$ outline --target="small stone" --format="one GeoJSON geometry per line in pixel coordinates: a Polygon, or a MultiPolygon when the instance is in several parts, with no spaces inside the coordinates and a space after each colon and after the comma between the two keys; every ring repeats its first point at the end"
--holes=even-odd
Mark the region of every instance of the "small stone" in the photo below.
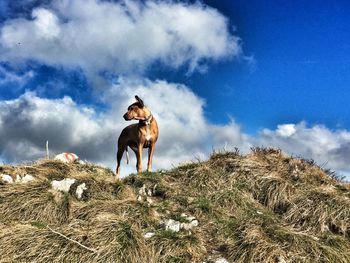
{"type": "Polygon", "coordinates": [[[9,175],[5,174],[0,174],[0,178],[4,181],[8,183],[13,183],[14,182],[13,178],[9,175]]]}
{"type": "Polygon", "coordinates": [[[17,174],[15,177],[14,183],[15,182],[21,182],[21,178],[22,179],[20,175],[17,174]]]}
{"type": "Polygon", "coordinates": [[[327,225],[323,223],[322,225],[321,223],[321,232],[323,233],[324,232],[328,232],[329,230],[329,229],[328,225],[327,225]]]}
{"type": "Polygon", "coordinates": [[[146,192],[146,185],[145,184],[139,189],[138,193],[142,196],[146,196],[147,195],[146,192]]]}
{"type": "Polygon", "coordinates": [[[153,212],[154,216],[159,218],[160,216],[160,215],[155,209],[153,212]]]}
{"type": "Polygon", "coordinates": [[[76,197],[79,199],[83,198],[82,197],[83,192],[86,190],[87,190],[86,184],[84,183],[83,183],[79,185],[78,186],[76,190],[76,197]]]}
{"type": "Polygon", "coordinates": [[[153,189],[153,194],[156,193],[156,190],[158,186],[158,184],[156,184],[154,185],[152,191],[153,189]]]}
{"type": "Polygon", "coordinates": [[[199,225],[199,224],[198,220],[193,220],[193,222],[192,220],[190,224],[195,227],[199,225]]]}
{"type": "Polygon", "coordinates": [[[21,178],[21,182],[23,183],[27,183],[36,179],[32,176],[33,175],[27,174],[21,178]]]}
{"type": "Polygon", "coordinates": [[[139,195],[137,198],[137,199],[140,203],[142,200],[142,196],[139,195]]]}
{"type": "Polygon", "coordinates": [[[181,223],[180,228],[183,229],[188,230],[192,229],[192,225],[189,223],[181,223]]]}
{"type": "Polygon", "coordinates": [[[153,204],[155,202],[151,199],[153,198],[147,197],[146,196],[146,200],[149,204],[153,204]]]}
{"type": "Polygon", "coordinates": [[[197,219],[193,216],[189,216],[188,215],[187,220],[191,222],[192,221],[197,219]]]}
{"type": "Polygon", "coordinates": [[[68,193],[72,184],[76,181],[75,179],[67,178],[64,179],[60,181],[54,179],[51,183],[53,189],[58,190],[63,192],[68,193]]]}
{"type": "Polygon", "coordinates": [[[180,230],[180,226],[181,226],[180,222],[176,221],[172,219],[167,219],[169,220],[165,221],[165,229],[168,230],[175,232],[179,232],[180,230]]]}
{"type": "Polygon", "coordinates": [[[215,262],[216,263],[230,263],[224,258],[218,258],[220,259],[216,259],[215,262]]]}
{"type": "Polygon", "coordinates": [[[149,232],[145,234],[144,237],[144,238],[148,239],[154,236],[156,234],[152,232],[149,232]]]}
{"type": "Polygon", "coordinates": [[[264,214],[260,211],[255,212],[260,215],[262,214],[264,214]]]}
{"type": "Polygon", "coordinates": [[[198,223],[198,222],[194,216],[188,216],[187,214],[183,213],[181,215],[182,219],[183,217],[186,221],[190,222],[195,221],[197,221],[197,225],[198,223]]]}
{"type": "Polygon", "coordinates": [[[190,230],[194,227],[198,226],[198,220],[194,220],[188,223],[181,223],[180,227],[181,229],[190,230]]]}
{"type": "Polygon", "coordinates": [[[295,165],[295,170],[292,172],[297,173],[299,172],[298,165],[295,165]]]}

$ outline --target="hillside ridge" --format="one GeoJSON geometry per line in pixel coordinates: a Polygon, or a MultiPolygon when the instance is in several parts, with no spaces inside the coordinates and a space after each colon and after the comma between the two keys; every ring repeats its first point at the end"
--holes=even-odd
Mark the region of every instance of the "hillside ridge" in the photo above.
{"type": "Polygon", "coordinates": [[[320,167],[312,161],[289,156],[277,149],[263,148],[253,148],[249,154],[243,155],[237,151],[213,153],[208,160],[188,163],[172,169],[138,175],[133,174],[117,182],[111,170],[92,164],[67,164],[52,160],[42,160],[29,164],[14,166],[0,165],[0,174],[9,176],[0,177],[0,262],[156,262],[215,262],[219,263],[230,262],[350,262],[350,185],[337,179],[333,173],[320,167]]]}

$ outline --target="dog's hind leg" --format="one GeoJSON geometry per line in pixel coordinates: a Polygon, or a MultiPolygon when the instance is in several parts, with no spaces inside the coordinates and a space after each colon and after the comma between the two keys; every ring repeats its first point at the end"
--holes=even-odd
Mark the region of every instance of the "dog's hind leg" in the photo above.
{"type": "Polygon", "coordinates": [[[117,159],[116,177],[119,179],[120,177],[120,164],[123,154],[125,150],[125,147],[122,147],[118,146],[117,159]]]}
{"type": "Polygon", "coordinates": [[[127,164],[129,164],[129,157],[128,146],[126,146],[125,150],[126,154],[127,164]]]}

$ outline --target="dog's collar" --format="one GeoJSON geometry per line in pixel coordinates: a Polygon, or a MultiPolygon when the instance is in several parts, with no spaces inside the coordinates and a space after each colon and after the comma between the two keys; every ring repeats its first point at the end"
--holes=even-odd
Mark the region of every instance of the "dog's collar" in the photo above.
{"type": "Polygon", "coordinates": [[[151,113],[146,119],[142,120],[139,120],[146,125],[150,125],[151,121],[153,117],[153,116],[151,113]]]}

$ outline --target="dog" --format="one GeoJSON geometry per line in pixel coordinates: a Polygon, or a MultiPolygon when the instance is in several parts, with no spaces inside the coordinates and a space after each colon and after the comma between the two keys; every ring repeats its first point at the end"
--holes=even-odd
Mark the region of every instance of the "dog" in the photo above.
{"type": "Polygon", "coordinates": [[[136,168],[138,173],[142,173],[142,152],[144,148],[148,148],[148,158],[147,171],[150,172],[152,171],[152,160],[156,142],[158,138],[159,132],[158,125],[156,120],[149,109],[145,105],[143,101],[136,95],[135,98],[137,102],[134,103],[129,106],[126,113],[122,117],[127,121],[134,120],[138,120],[139,122],[128,126],[123,129],[119,137],[118,142],[117,159],[116,176],[119,180],[120,176],[120,164],[124,151],[126,151],[127,163],[129,163],[128,148],[129,147],[133,150],[136,156],[137,160],[136,168]]]}

